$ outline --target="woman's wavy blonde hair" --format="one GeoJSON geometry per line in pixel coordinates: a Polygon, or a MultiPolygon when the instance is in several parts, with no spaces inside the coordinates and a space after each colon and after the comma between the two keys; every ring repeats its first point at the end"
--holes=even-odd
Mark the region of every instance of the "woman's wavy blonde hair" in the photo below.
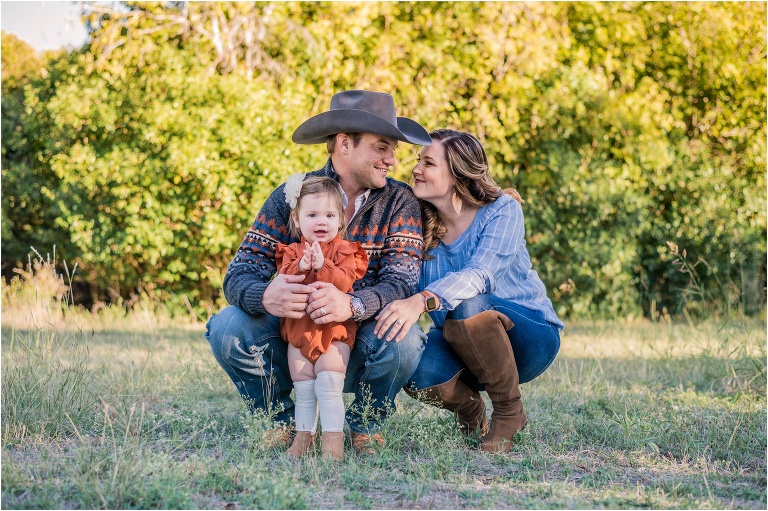
{"type": "MultiPolygon", "coordinates": [[[[524,202],[515,188],[501,189],[490,175],[487,157],[480,141],[474,136],[468,133],[449,129],[438,129],[430,133],[431,140],[442,142],[448,166],[455,180],[455,192],[462,202],[472,206],[479,207],[490,203],[506,193],[523,205],[524,202]]],[[[434,206],[426,201],[420,200],[422,216],[425,260],[430,258],[428,252],[439,244],[446,231],[445,223],[434,206]]]]}

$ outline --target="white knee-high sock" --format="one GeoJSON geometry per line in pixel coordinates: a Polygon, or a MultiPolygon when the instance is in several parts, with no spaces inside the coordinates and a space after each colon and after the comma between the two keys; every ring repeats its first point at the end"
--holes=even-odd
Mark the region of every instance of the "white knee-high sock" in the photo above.
{"type": "Polygon", "coordinates": [[[345,420],[345,409],[342,394],[345,377],[343,373],[328,371],[324,371],[316,374],[316,379],[315,390],[320,410],[320,421],[322,426],[323,432],[342,432],[345,420]]]}
{"type": "Polygon", "coordinates": [[[295,421],[297,431],[310,431],[314,433],[316,431],[317,417],[317,401],[315,389],[315,380],[308,380],[306,381],[294,382],[295,396],[295,421]]]}

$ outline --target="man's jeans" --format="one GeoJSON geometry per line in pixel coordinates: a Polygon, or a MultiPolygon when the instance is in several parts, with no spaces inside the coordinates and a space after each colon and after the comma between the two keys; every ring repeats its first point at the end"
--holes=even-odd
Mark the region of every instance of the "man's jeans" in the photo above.
{"type": "MultiPolygon", "coordinates": [[[[290,396],[293,385],[288,366],[287,351],[288,343],[281,339],[278,318],[268,314],[253,316],[234,306],[229,306],[208,320],[206,336],[216,359],[235,385],[252,410],[260,409],[274,415],[274,421],[290,423],[294,414],[294,404],[290,396]]],[[[418,365],[423,351],[426,337],[417,323],[400,343],[378,339],[374,334],[375,320],[368,320],[360,324],[350,358],[343,392],[354,392],[355,398],[346,413],[346,421],[354,433],[377,433],[382,427],[383,421],[395,411],[394,398],[406,383],[418,365]]]]}
{"type": "MultiPolygon", "coordinates": [[[[461,320],[467,319],[487,310],[496,310],[504,314],[515,324],[507,333],[515,356],[521,384],[532,380],[545,371],[554,360],[560,348],[560,330],[559,326],[546,321],[541,313],[519,306],[513,302],[490,295],[478,295],[464,302],[448,314],[447,319],[461,320]]],[[[408,383],[408,387],[418,391],[447,382],[466,366],[444,338],[442,329],[433,326],[427,334],[427,344],[419,366],[408,383]]],[[[473,390],[485,390],[474,374],[465,369],[460,377],[473,390]]],[[[483,338],[476,341],[482,344],[483,338]]]]}

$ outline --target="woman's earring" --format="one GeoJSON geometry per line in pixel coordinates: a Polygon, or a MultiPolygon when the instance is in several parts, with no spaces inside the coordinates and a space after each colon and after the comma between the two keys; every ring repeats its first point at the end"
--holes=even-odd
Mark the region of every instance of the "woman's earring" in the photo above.
{"type": "Polygon", "coordinates": [[[463,202],[456,192],[453,193],[451,201],[452,201],[452,206],[457,215],[460,215],[463,203],[463,202]]]}

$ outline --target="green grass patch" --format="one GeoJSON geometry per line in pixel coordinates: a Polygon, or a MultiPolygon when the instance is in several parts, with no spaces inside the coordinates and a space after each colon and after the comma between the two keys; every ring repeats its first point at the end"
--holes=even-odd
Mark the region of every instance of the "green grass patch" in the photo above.
{"type": "Polygon", "coordinates": [[[551,368],[539,378],[521,387],[530,422],[509,455],[479,453],[464,442],[451,415],[399,394],[397,412],[383,431],[388,442],[373,458],[358,457],[348,444],[343,464],[325,463],[317,456],[294,461],[262,442],[270,422],[248,414],[227,377],[214,360],[201,329],[167,328],[141,321],[121,324],[119,330],[96,320],[79,318],[67,327],[2,327],[2,506],[7,509],[126,508],[324,509],[439,508],[699,508],[764,509],[766,505],[766,363],[765,324],[744,321],[730,324],[579,323],[570,325],[563,333],[561,354],[551,368]]]}

